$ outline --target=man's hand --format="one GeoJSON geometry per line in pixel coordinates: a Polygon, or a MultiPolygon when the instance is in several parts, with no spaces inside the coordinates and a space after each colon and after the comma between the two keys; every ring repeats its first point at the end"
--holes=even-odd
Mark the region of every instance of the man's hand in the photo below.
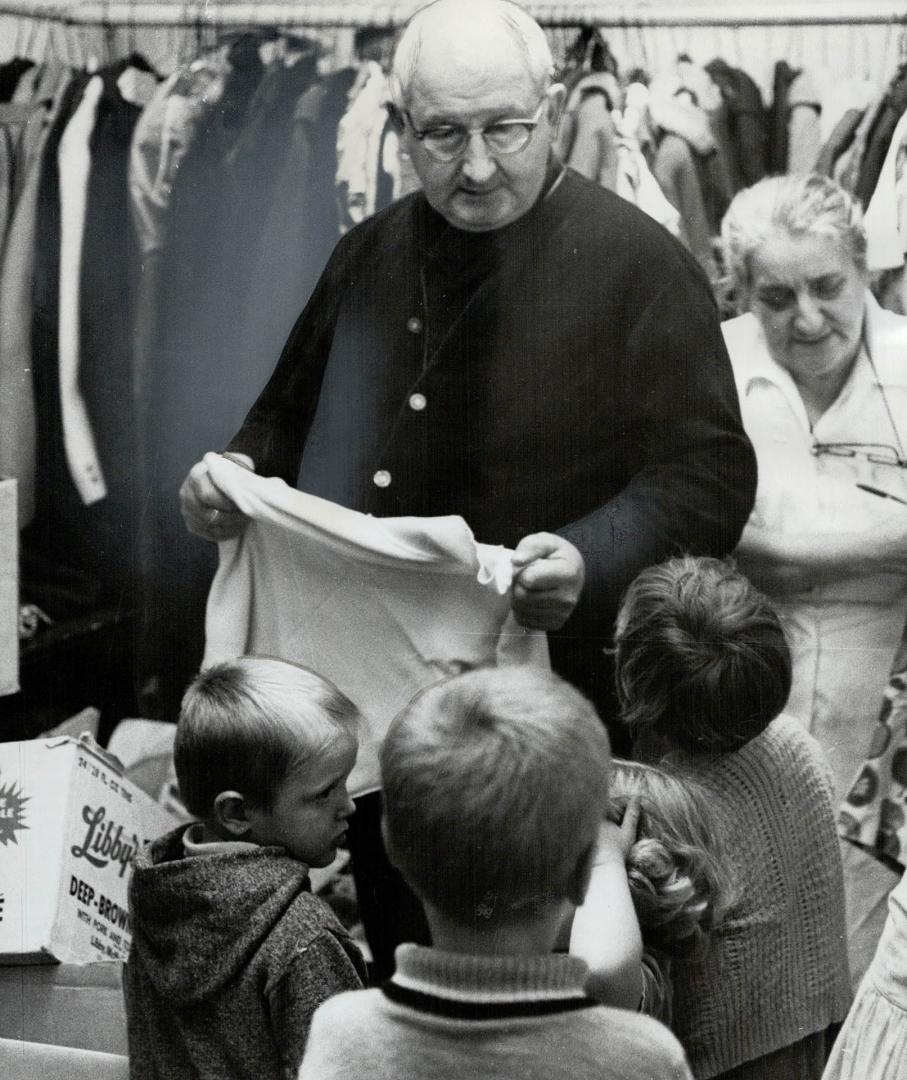
{"type": "Polygon", "coordinates": [[[512,556],[514,574],[512,607],[518,622],[527,628],[545,630],[555,630],[563,626],[573,611],[580,596],[585,576],[584,559],[575,546],[561,537],[550,533],[538,533],[522,538],[512,556]]]}
{"type": "Polygon", "coordinates": [[[201,461],[194,465],[181,486],[180,493],[181,512],[189,531],[202,538],[214,542],[230,539],[239,535],[245,527],[246,516],[237,509],[236,505],[216,488],[211,480],[205,463],[201,461]]]}

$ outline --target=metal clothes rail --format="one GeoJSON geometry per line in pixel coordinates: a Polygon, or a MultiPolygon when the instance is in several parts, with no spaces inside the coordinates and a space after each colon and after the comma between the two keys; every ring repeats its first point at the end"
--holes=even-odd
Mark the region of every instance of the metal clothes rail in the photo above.
{"type": "MultiPolygon", "coordinates": [[[[0,13],[86,26],[231,26],[336,27],[395,26],[404,21],[425,0],[379,0],[369,3],[358,0],[300,0],[282,3],[231,2],[227,0],[176,0],[172,3],[127,0],[0,0],[0,13]]],[[[601,27],[692,26],[702,25],[753,26],[789,26],[819,24],[879,24],[907,22],[907,0],[749,0],[731,5],[724,0],[684,3],[679,0],[639,0],[635,3],[582,1],[536,2],[529,0],[524,5],[543,25],[551,26],[595,25],[601,27]]]]}

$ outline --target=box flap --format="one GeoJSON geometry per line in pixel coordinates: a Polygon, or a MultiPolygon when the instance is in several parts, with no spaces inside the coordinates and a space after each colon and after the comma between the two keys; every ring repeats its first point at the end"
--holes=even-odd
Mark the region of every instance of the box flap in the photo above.
{"type": "Polygon", "coordinates": [[[103,749],[90,732],[84,732],[78,738],[68,735],[45,737],[42,741],[47,748],[52,749],[72,744],[76,744],[82,749],[98,758],[106,767],[115,771],[119,776],[123,776],[124,768],[122,762],[114,755],[103,749]]]}

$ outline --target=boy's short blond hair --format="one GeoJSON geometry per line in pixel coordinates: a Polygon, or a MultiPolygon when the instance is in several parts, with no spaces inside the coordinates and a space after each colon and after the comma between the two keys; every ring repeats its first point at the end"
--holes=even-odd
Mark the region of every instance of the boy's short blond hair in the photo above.
{"type": "Polygon", "coordinates": [[[193,679],[183,698],[174,748],[175,765],[181,797],[189,812],[203,819],[211,815],[217,794],[235,789],[253,806],[270,812],[276,791],[291,769],[316,756],[339,737],[356,742],[357,706],[332,683],[303,666],[272,657],[243,657],[207,668],[193,679]]]}
{"type": "Polygon", "coordinates": [[[578,869],[594,844],[607,806],[609,747],[606,732],[591,703],[555,674],[514,667],[499,669],[482,669],[453,677],[420,693],[395,720],[381,750],[386,836],[390,856],[419,897],[462,926],[531,917],[532,909],[570,896],[578,869]]]}

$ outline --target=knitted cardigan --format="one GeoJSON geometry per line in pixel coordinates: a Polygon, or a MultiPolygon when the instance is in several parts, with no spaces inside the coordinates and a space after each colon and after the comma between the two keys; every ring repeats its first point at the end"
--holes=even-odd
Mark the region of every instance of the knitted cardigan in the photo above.
{"type": "Polygon", "coordinates": [[[674,1030],[685,1047],[695,1077],[704,1080],[793,1043],[844,1018],[850,1001],[842,869],[836,834],[832,788],[828,767],[817,743],[793,717],[781,716],[740,751],[724,755],[682,756],[682,763],[707,787],[720,819],[726,822],[730,856],[740,894],[716,935],[708,956],[701,965],[677,960],[672,967],[674,990],[674,1030]]]}
{"type": "Polygon", "coordinates": [[[525,956],[478,956],[455,954],[408,944],[396,950],[396,973],[383,989],[340,994],[320,1007],[314,1016],[299,1080],[398,1080],[421,1077],[439,1080],[478,1076],[512,1080],[686,1080],[691,1077],[678,1042],[664,1026],[647,1016],[595,1004],[583,994],[587,966],[576,957],[557,955],[525,956]]]}

